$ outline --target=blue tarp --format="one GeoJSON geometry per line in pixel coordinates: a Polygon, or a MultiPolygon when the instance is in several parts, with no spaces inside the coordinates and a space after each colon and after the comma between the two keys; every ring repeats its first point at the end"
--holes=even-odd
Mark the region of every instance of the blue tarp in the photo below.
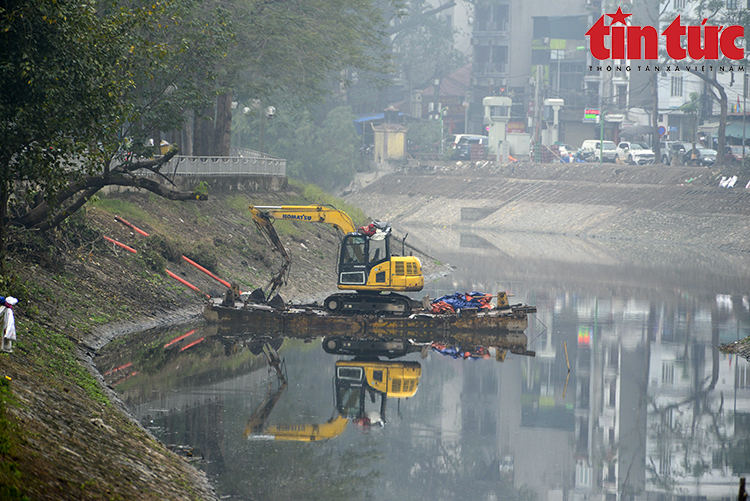
{"type": "MultiPolygon", "coordinates": [[[[361,116],[353,120],[356,132],[361,135],[363,132],[363,123],[376,121],[380,121],[384,120],[385,114],[383,113],[361,116]]],[[[398,116],[400,117],[404,116],[404,113],[399,112],[398,116]]]]}
{"type": "MultiPolygon", "coordinates": [[[[481,308],[482,304],[476,299],[466,300],[466,295],[457,292],[451,295],[445,295],[432,301],[433,304],[442,301],[450,305],[456,310],[466,308],[481,308]]],[[[484,293],[474,291],[467,294],[469,296],[484,296],[484,293]]]]}

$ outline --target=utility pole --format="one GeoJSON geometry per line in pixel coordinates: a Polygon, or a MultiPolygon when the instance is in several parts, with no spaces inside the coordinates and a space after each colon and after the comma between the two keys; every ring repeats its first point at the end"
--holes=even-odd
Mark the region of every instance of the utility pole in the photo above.
{"type": "Polygon", "coordinates": [[[661,137],[658,128],[659,127],[658,120],[659,115],[658,110],[659,103],[658,96],[658,80],[657,82],[658,72],[652,72],[651,81],[653,94],[652,105],[652,120],[653,128],[652,132],[653,142],[652,146],[654,154],[654,164],[658,164],[661,158],[660,149],[661,137]]]}
{"type": "Polygon", "coordinates": [[[540,94],[541,79],[542,65],[537,65],[536,70],[535,95],[534,106],[535,125],[534,142],[534,159],[537,163],[541,161],[540,130],[541,115],[540,94]]]}

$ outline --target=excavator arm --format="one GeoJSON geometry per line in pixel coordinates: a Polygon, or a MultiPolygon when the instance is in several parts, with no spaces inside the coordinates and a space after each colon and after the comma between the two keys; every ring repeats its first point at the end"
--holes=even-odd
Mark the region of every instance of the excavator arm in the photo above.
{"type": "Polygon", "coordinates": [[[273,295],[285,282],[285,277],[291,265],[292,259],[272,225],[275,219],[285,220],[324,223],[331,225],[345,234],[355,232],[356,228],[350,216],[344,212],[333,207],[320,205],[300,206],[286,205],[288,206],[250,206],[249,208],[254,222],[260,231],[281,255],[283,260],[282,266],[267,286],[268,292],[265,299],[271,299],[273,295]]]}

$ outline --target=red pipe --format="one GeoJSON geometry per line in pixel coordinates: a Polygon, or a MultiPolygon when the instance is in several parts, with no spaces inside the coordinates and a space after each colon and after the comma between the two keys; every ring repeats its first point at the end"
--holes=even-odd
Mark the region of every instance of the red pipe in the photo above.
{"type": "Polygon", "coordinates": [[[132,362],[131,362],[112,369],[111,370],[106,372],[104,375],[110,375],[114,373],[129,367],[132,366],[132,362]]]}
{"type": "Polygon", "coordinates": [[[187,345],[180,350],[181,352],[187,350],[187,349],[204,341],[204,337],[202,337],[197,340],[187,345]]]}
{"type": "Polygon", "coordinates": [[[191,330],[187,333],[177,337],[171,340],[171,341],[164,345],[164,349],[179,341],[191,335],[195,332],[195,328],[194,330],[191,330]]]}
{"type": "Polygon", "coordinates": [[[205,268],[183,255],[182,254],[182,258],[190,264],[194,266],[206,274],[218,281],[224,285],[228,288],[230,288],[230,283],[218,277],[214,274],[205,268]]]}
{"type": "Polygon", "coordinates": [[[149,234],[133,225],[133,224],[123,219],[118,216],[115,216],[114,219],[119,222],[130,228],[140,234],[147,237],[149,236],[149,234]]]}
{"type": "Polygon", "coordinates": [[[137,371],[135,371],[131,373],[124,376],[120,379],[112,384],[114,386],[115,386],[136,375],[140,372],[137,371]]]}
{"type": "MultiPolygon", "coordinates": [[[[193,290],[197,292],[201,293],[200,289],[197,288],[197,287],[183,279],[178,276],[172,272],[166,269],[165,268],[166,273],[173,278],[193,290]]],[[[206,297],[211,297],[206,294],[206,297]]]]}
{"type": "Polygon", "coordinates": [[[133,253],[137,253],[137,251],[133,248],[119,242],[113,239],[106,236],[103,236],[104,239],[133,253]]]}

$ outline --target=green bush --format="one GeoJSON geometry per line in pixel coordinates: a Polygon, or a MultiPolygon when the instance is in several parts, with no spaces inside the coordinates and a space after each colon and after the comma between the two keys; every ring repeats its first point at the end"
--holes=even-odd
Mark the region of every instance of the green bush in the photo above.
{"type": "Polygon", "coordinates": [[[194,261],[205,268],[214,273],[218,273],[218,259],[212,246],[202,243],[195,246],[192,250],[185,252],[185,256],[194,261]]]}
{"type": "Polygon", "coordinates": [[[137,255],[144,263],[148,268],[155,272],[162,273],[165,271],[166,265],[166,259],[155,249],[146,247],[140,250],[137,255]]]}
{"type": "Polygon", "coordinates": [[[86,216],[86,211],[83,207],[60,224],[59,231],[64,234],[71,246],[78,248],[91,243],[101,238],[101,231],[91,226],[86,216]]]}
{"type": "Polygon", "coordinates": [[[160,236],[149,236],[145,241],[145,246],[157,252],[168,261],[178,263],[181,259],[182,253],[178,245],[174,242],[160,236]]]}

